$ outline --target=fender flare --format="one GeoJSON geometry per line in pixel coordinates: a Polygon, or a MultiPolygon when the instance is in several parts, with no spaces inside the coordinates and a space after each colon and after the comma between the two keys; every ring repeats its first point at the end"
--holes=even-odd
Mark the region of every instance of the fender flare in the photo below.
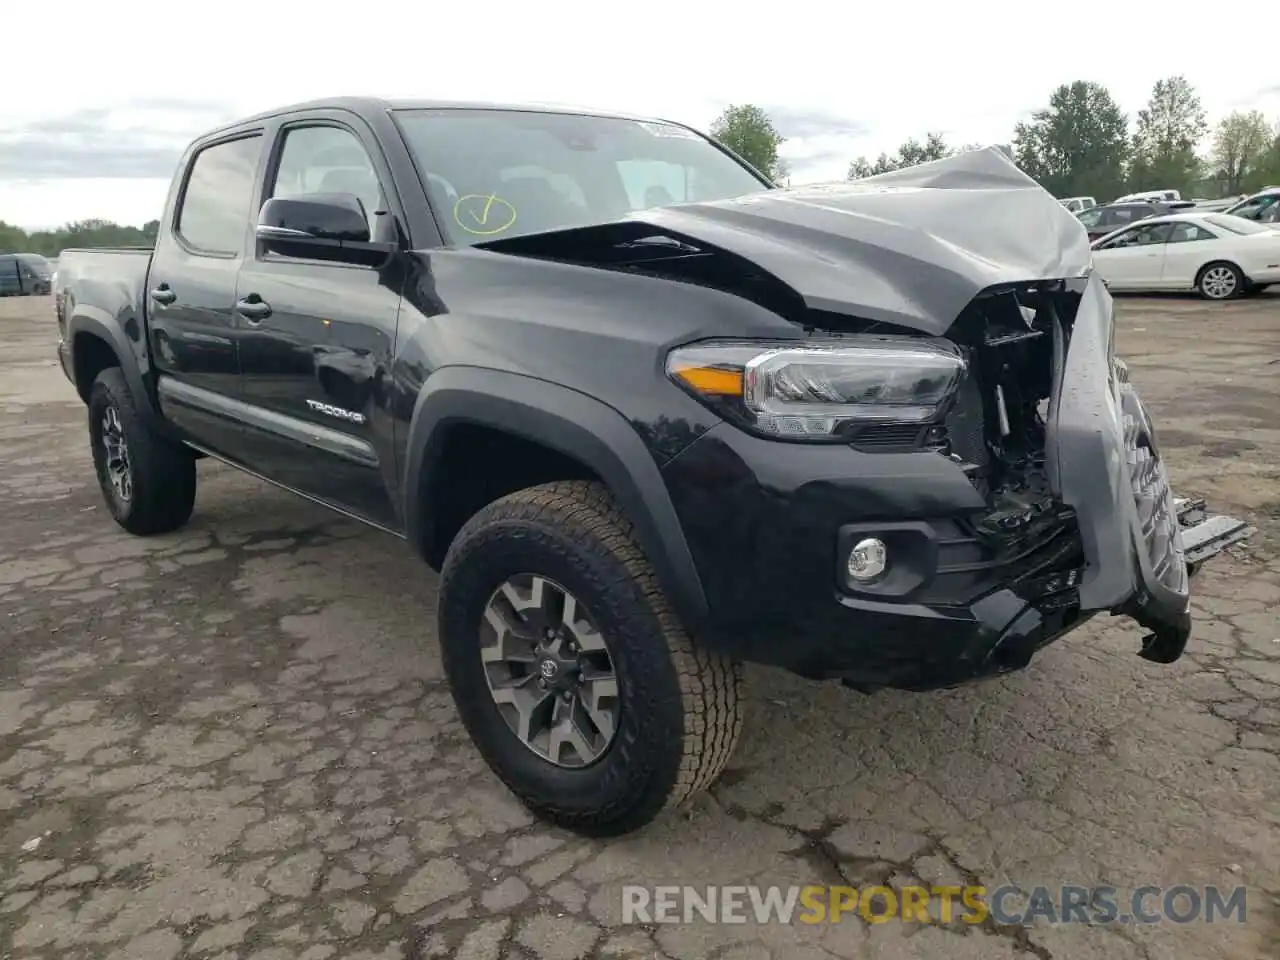
{"type": "Polygon", "coordinates": [[[153,394],[147,384],[132,344],[121,327],[109,313],[91,305],[75,303],[67,324],[67,339],[73,383],[75,374],[75,345],[77,336],[81,334],[91,334],[102,340],[112,349],[135,402],[136,407],[148,425],[153,426],[161,421],[158,415],[153,394]]]}
{"type": "Polygon", "coordinates": [[[686,626],[692,629],[706,620],[708,605],[694,561],[658,465],[633,426],[613,408],[583,393],[540,379],[480,367],[450,366],[432,372],[417,399],[409,428],[404,480],[406,532],[417,550],[424,555],[431,540],[433,519],[424,506],[430,502],[432,476],[450,426],[461,423],[490,427],[545,446],[582,463],[604,481],[633,525],[640,547],[654,567],[663,590],[686,626]]]}

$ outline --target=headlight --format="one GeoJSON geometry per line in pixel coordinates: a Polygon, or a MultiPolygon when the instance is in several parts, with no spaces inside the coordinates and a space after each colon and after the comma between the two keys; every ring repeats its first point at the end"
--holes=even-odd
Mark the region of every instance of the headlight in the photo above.
{"type": "Polygon", "coordinates": [[[856,337],[820,343],[709,342],[676,349],[667,356],[668,375],[722,415],[760,433],[786,439],[841,440],[846,433],[871,423],[925,424],[935,420],[953,396],[967,369],[964,355],[950,341],[897,337],[856,337]]]}

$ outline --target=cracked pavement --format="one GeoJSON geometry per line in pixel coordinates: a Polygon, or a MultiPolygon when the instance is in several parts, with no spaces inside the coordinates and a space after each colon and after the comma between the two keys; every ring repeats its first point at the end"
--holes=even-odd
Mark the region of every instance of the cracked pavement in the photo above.
{"type": "Polygon", "coordinates": [[[1102,618],[1042,652],[1026,672],[945,693],[861,695],[764,669],[751,670],[745,735],[722,780],[687,811],[621,841],[587,841],[535,822],[484,767],[462,731],[443,681],[434,629],[435,578],[401,542],[206,460],[194,518],[183,532],[146,540],[129,537],[109,519],[93,477],[82,407],[54,361],[55,327],[48,298],[0,301],[0,958],[273,960],[482,958],[943,958],[1271,958],[1280,955],[1280,482],[1280,296],[1224,305],[1179,298],[1121,301],[1120,351],[1156,417],[1178,492],[1256,522],[1256,539],[1212,561],[1195,581],[1197,626],[1186,657],[1169,667],[1138,659],[1138,628],[1102,618]],[[1108,926],[878,925],[622,925],[622,884],[908,884],[921,882],[1035,885],[1247,885],[1248,922],[1108,926]]]}

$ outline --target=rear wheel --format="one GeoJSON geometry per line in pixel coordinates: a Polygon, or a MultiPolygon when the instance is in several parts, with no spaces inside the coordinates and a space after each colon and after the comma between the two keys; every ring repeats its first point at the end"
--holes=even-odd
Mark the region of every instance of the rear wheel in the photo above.
{"type": "Polygon", "coordinates": [[[440,589],[439,626],[444,665],[461,718],[485,760],[513,792],[540,817],[585,834],[608,835],[633,831],[711,784],[728,761],[741,730],[741,666],[693,645],[671,610],[622,513],[602,485],[583,482],[559,482],[518,491],[483,508],[457,535],[445,560],[440,589]]]}
{"type": "Polygon", "coordinates": [[[1196,287],[1202,298],[1213,300],[1224,300],[1233,298],[1243,294],[1245,287],[1245,279],[1241,270],[1234,264],[1223,261],[1211,263],[1202,268],[1197,278],[1196,287]]]}
{"type": "Polygon", "coordinates": [[[154,432],[140,417],[124,376],[118,367],[110,367],[99,373],[91,389],[89,400],[89,427],[95,470],[107,506],[116,522],[132,534],[147,535],[169,532],[184,525],[192,513],[196,488],[195,459],[187,449],[154,432]]]}

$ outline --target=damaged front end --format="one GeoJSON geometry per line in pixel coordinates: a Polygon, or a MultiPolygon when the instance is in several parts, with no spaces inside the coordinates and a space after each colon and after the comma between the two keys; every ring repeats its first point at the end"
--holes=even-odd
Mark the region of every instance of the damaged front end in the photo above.
{"type": "Polygon", "coordinates": [[[702,316],[665,356],[668,376],[723,420],[663,469],[694,557],[725,649],[746,660],[781,664],[807,676],[838,676],[854,687],[924,689],[1021,668],[1044,646],[1100,612],[1129,616],[1146,628],[1141,655],[1167,663],[1181,656],[1190,634],[1189,575],[1202,561],[1254,533],[1244,521],[1207,515],[1203,504],[1173,497],[1153,424],[1114,349],[1114,304],[1092,266],[1087,238],[1079,222],[997,150],[972,152],[855,183],[765,192],[731,200],[659,208],[619,221],[482,244],[487,251],[650,277],[718,291],[754,305],[752,333],[702,316]],[[870,538],[891,556],[886,573],[855,583],[844,568],[856,544],[870,538]],[[950,377],[955,350],[964,374],[950,377]]]}
{"type": "Polygon", "coordinates": [[[1178,500],[1171,491],[1154,427],[1122,361],[1114,355],[1113,303],[1098,278],[1091,275],[1073,280],[1010,285],[984,292],[967,307],[950,334],[971,352],[969,392],[950,414],[948,455],[959,461],[991,509],[972,523],[973,535],[988,555],[1001,556],[1013,552],[1041,559],[1014,577],[1013,587],[1039,609],[1072,608],[1084,616],[1102,612],[1130,616],[1148,630],[1140,655],[1165,664],[1181,656],[1191,630],[1189,578],[1201,562],[1255,532],[1243,520],[1207,515],[1203,501],[1178,500]]]}

